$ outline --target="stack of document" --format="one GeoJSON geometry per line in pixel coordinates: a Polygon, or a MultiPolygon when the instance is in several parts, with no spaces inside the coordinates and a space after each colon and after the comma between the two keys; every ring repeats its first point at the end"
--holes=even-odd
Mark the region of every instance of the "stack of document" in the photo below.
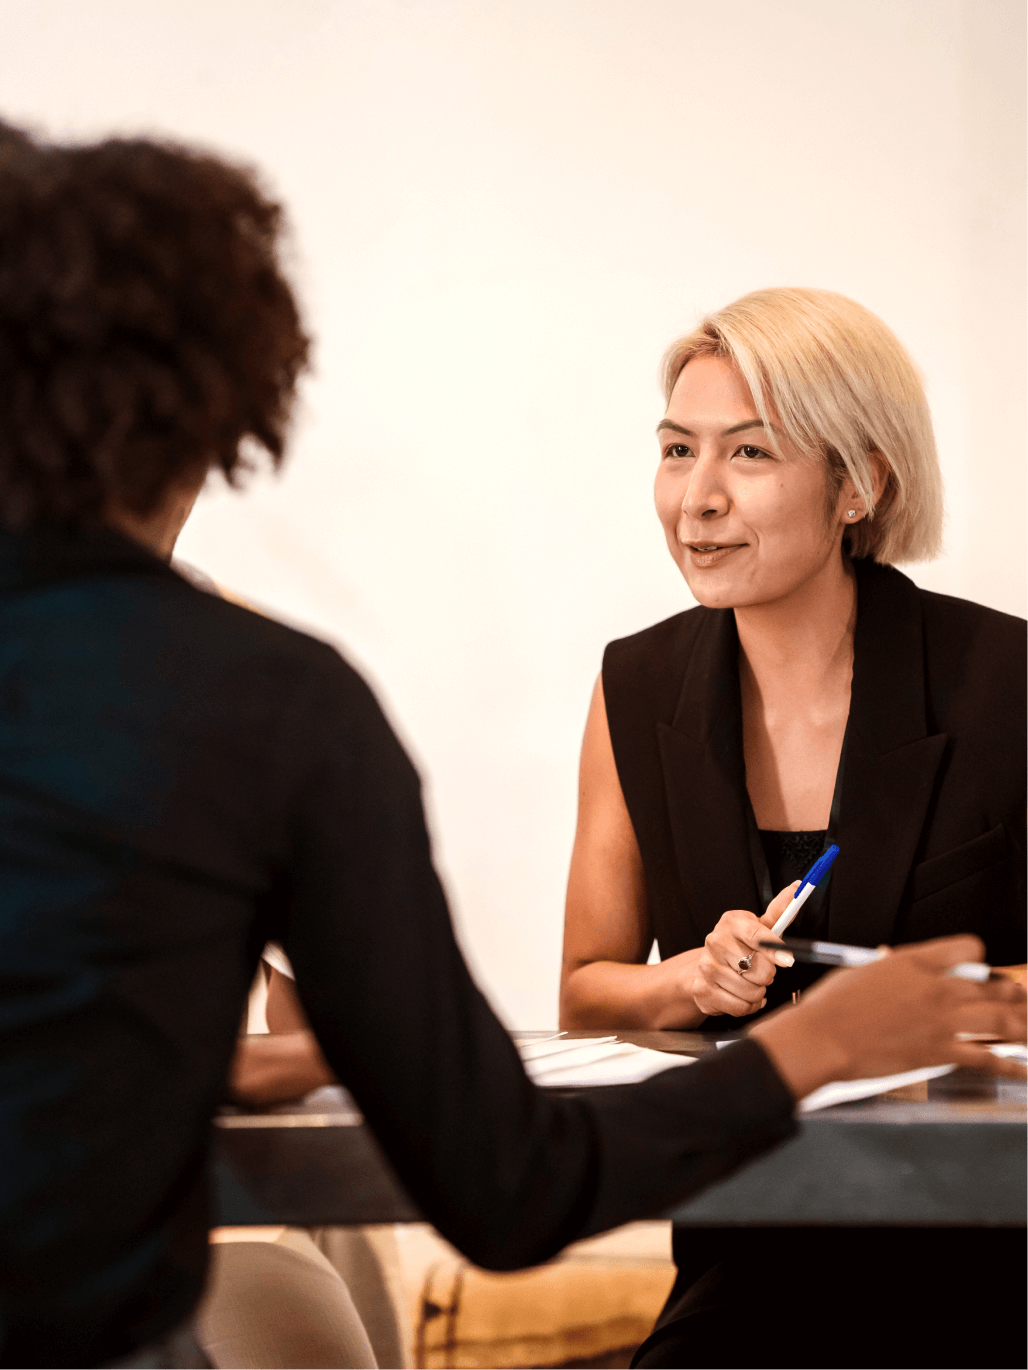
{"type": "Polygon", "coordinates": [[[542,1086],[566,1088],[635,1083],[668,1069],[691,1063],[696,1058],[651,1050],[618,1041],[616,1036],[576,1039],[555,1035],[518,1041],[519,1050],[527,1072],[534,1082],[542,1086]]]}

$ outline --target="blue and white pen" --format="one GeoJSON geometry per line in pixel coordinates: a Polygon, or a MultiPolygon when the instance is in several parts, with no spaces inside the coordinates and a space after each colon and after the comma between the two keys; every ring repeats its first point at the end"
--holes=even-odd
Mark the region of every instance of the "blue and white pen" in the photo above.
{"type": "MultiPolygon", "coordinates": [[[[794,920],[807,900],[827,873],[841,849],[833,843],[815,862],[802,878],[792,899],[771,929],[773,936],[780,937],[794,920]]],[[[751,967],[753,953],[738,962],[739,969],[744,972],[751,967]]]]}
{"type": "Polygon", "coordinates": [[[771,930],[773,935],[780,937],[795,919],[804,904],[827,873],[840,852],[840,848],[833,844],[822,854],[803,877],[792,900],[778,919],[771,930]]]}

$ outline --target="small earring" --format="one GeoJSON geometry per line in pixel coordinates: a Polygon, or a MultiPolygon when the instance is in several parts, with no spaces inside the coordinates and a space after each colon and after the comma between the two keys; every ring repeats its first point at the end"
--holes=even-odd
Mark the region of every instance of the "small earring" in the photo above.
{"type": "Polygon", "coordinates": [[[851,509],[847,511],[848,517],[853,518],[856,516],[856,509],[851,509]]]}

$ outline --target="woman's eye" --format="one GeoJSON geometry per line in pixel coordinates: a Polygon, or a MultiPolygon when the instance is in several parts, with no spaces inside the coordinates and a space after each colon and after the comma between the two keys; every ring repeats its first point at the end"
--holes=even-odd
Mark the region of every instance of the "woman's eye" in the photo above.
{"type": "Polygon", "coordinates": [[[668,458],[684,458],[692,455],[691,449],[687,445],[679,444],[671,444],[665,450],[664,455],[668,458]]]}
{"type": "Polygon", "coordinates": [[[768,454],[758,447],[751,445],[743,445],[738,450],[738,454],[748,459],[753,459],[766,458],[768,454]]]}

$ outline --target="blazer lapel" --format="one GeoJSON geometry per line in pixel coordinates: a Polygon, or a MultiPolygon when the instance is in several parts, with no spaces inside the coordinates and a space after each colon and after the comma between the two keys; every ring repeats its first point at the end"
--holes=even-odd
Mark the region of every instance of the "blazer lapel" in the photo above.
{"type": "Polygon", "coordinates": [[[834,837],[841,851],[832,873],[827,935],[833,940],[871,946],[891,941],[898,908],[914,861],[947,739],[944,734],[929,736],[926,718],[922,623],[918,591],[909,579],[893,569],[858,561],[858,609],[850,712],[843,752],[843,768],[838,825],[834,837]]]}
{"type": "Polygon", "coordinates": [[[706,611],[692,651],[672,724],[658,724],[658,738],[676,858],[688,917],[700,943],[727,909],[740,908],[760,913],[759,895],[750,852],[748,805],[743,751],[737,636],[732,611],[706,611]]]}

